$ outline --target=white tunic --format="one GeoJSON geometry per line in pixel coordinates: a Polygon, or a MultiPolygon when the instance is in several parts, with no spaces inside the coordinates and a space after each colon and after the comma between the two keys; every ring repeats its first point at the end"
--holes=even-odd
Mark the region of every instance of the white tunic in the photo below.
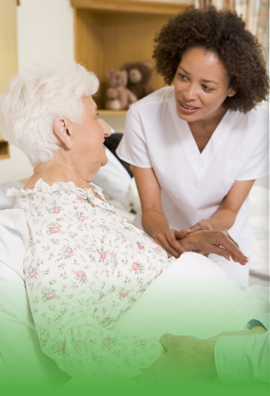
{"type": "MultiPolygon", "coordinates": [[[[171,228],[179,230],[193,225],[204,218],[208,218],[216,211],[236,180],[251,180],[262,177],[268,174],[268,122],[267,113],[261,108],[255,109],[246,114],[236,111],[228,110],[201,154],[187,123],[177,115],[173,87],[166,87],[150,95],[131,106],[127,116],[124,136],[117,150],[118,155],[124,160],[133,165],[143,168],[153,168],[160,184],[163,209],[171,228]]],[[[251,228],[248,222],[248,198],[240,209],[233,227],[229,230],[230,234],[238,243],[243,252],[248,255],[254,238],[251,228]]],[[[225,266],[228,273],[244,283],[248,282],[248,266],[244,267],[237,264],[222,261],[219,256],[211,255],[211,259],[225,266]]],[[[141,212],[137,214],[135,225],[140,227],[141,212]]]]}

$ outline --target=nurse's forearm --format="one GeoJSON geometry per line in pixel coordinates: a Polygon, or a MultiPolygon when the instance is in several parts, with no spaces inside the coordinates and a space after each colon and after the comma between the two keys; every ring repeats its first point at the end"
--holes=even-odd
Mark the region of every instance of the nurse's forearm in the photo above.
{"type": "Polygon", "coordinates": [[[226,230],[230,229],[233,225],[235,221],[237,213],[234,211],[228,208],[224,208],[220,207],[208,220],[209,225],[210,224],[211,228],[215,230],[219,230],[226,229],[226,230]]]}
{"type": "Polygon", "coordinates": [[[142,225],[147,234],[154,238],[154,236],[163,231],[169,228],[169,224],[164,214],[154,210],[149,210],[142,213],[142,225]]]}

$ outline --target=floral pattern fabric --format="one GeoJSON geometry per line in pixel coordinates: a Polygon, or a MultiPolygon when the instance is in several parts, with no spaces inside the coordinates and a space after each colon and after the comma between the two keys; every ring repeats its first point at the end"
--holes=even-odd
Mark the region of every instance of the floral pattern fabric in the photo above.
{"type": "MultiPolygon", "coordinates": [[[[28,224],[30,237],[24,264],[24,269],[27,292],[34,321],[42,350],[73,378],[106,381],[126,380],[135,378],[141,374],[141,369],[148,367],[161,356],[162,347],[157,339],[142,339],[136,336],[125,336],[114,330],[115,323],[133,304],[156,277],[167,267],[169,262],[166,253],[144,233],[116,214],[111,205],[95,197],[91,188],[87,189],[77,188],[74,183],[56,183],[50,186],[40,179],[32,190],[20,190],[10,189],[8,195],[17,196],[15,207],[23,209],[28,224]]],[[[91,186],[103,200],[102,190],[92,183],[91,186]]]]}

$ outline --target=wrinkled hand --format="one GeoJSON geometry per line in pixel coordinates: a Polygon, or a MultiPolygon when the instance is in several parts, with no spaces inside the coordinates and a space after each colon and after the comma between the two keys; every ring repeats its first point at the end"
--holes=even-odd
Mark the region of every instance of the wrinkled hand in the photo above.
{"type": "Polygon", "coordinates": [[[151,385],[155,383],[169,387],[173,387],[195,382],[193,381],[204,381],[208,379],[210,375],[216,372],[214,357],[214,351],[215,341],[211,340],[201,340],[193,337],[181,336],[177,336],[169,334],[165,334],[161,337],[160,341],[164,348],[166,353],[160,358],[147,370],[139,377],[138,382],[142,385],[151,385]]]}
{"type": "Polygon", "coordinates": [[[183,253],[186,251],[182,246],[181,242],[179,240],[187,236],[189,232],[189,230],[185,229],[178,231],[171,229],[167,228],[169,229],[166,229],[161,232],[157,233],[152,236],[155,242],[164,249],[167,253],[169,257],[173,256],[177,258],[183,253]]]}
{"type": "Polygon", "coordinates": [[[209,254],[213,253],[223,257],[229,261],[231,256],[233,261],[238,262],[242,265],[246,264],[248,260],[246,256],[242,253],[237,244],[230,236],[226,230],[222,231],[217,231],[205,230],[191,233],[181,240],[181,246],[187,251],[201,252],[204,254],[209,254]]]}

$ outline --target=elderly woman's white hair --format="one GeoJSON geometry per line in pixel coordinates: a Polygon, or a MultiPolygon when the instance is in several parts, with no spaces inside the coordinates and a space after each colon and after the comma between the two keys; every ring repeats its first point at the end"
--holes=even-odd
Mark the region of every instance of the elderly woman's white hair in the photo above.
{"type": "Polygon", "coordinates": [[[8,89],[0,96],[0,129],[5,139],[14,145],[18,146],[29,158],[34,167],[39,163],[49,161],[53,156],[55,152],[59,150],[59,140],[53,132],[53,123],[56,118],[60,117],[64,117],[75,123],[79,123],[81,119],[83,111],[83,106],[81,100],[83,96],[91,96],[97,92],[99,84],[97,77],[92,73],[87,71],[84,67],[74,62],[60,63],[48,62],[33,69],[25,71],[17,75],[10,81],[8,89]]]}

